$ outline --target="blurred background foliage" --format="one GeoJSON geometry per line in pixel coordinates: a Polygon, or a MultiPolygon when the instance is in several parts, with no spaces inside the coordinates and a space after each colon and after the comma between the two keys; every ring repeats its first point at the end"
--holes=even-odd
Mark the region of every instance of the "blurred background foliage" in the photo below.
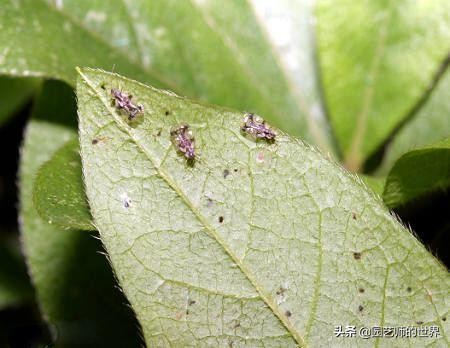
{"type": "Polygon", "coordinates": [[[115,280],[94,232],[88,233],[52,225],[35,210],[32,199],[33,182],[38,170],[67,141],[76,141],[76,114],[73,90],[76,66],[90,66],[111,70],[149,84],[208,102],[259,113],[276,126],[316,146],[350,170],[359,173],[369,188],[377,193],[448,267],[449,261],[450,200],[448,190],[450,183],[450,71],[450,2],[446,0],[424,1],[370,1],[292,0],[210,1],[206,0],[170,1],[5,0],[0,5],[0,137],[3,158],[0,168],[0,346],[26,346],[50,343],[99,346],[98,335],[107,330],[112,343],[127,342],[129,346],[140,346],[139,328],[120,291],[114,286],[115,280]],[[72,267],[73,258],[83,260],[83,273],[72,267]],[[122,330],[113,335],[116,324],[122,330]],[[94,287],[92,273],[97,277],[94,287]]]}

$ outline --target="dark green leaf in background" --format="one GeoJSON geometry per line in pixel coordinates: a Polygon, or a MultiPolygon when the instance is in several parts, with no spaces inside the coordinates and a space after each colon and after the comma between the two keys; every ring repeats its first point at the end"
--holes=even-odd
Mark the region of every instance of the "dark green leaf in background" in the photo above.
{"type": "Polygon", "coordinates": [[[365,159],[377,149],[400,121],[406,117],[421,95],[425,93],[440,65],[450,51],[450,2],[446,0],[422,1],[391,1],[387,0],[373,1],[363,1],[345,0],[337,2],[332,0],[319,0],[317,12],[319,57],[321,65],[324,88],[333,128],[344,153],[344,159],[347,167],[353,170],[359,170],[365,159]]]}
{"type": "Polygon", "coordinates": [[[28,78],[12,78],[4,76],[0,76],[0,127],[10,117],[28,100],[29,100],[32,94],[40,83],[38,79],[28,78]]]}
{"type": "Polygon", "coordinates": [[[25,265],[22,258],[17,241],[18,240],[2,238],[0,240],[0,310],[11,307],[24,304],[32,299],[32,290],[29,284],[25,265]]]}
{"type": "Polygon", "coordinates": [[[0,33],[0,73],[13,76],[39,76],[63,80],[73,85],[75,78],[75,66],[79,63],[111,69],[115,66],[120,71],[124,71],[133,76],[140,76],[145,80],[151,81],[158,85],[163,85],[152,73],[143,69],[129,57],[116,50],[105,40],[93,34],[81,26],[69,16],[58,11],[52,6],[41,0],[5,0],[0,3],[0,22],[2,26],[0,33]]]}
{"type": "Polygon", "coordinates": [[[44,316],[51,325],[58,346],[79,346],[108,347],[115,346],[140,347],[140,342],[138,325],[131,310],[127,307],[125,299],[117,288],[110,268],[105,257],[99,253],[102,249],[101,243],[90,234],[83,231],[71,230],[64,230],[50,224],[39,216],[33,205],[32,194],[33,182],[40,166],[50,159],[57,149],[71,139],[77,139],[74,126],[76,122],[75,101],[72,90],[61,82],[47,82],[37,103],[32,118],[28,124],[23,147],[20,168],[21,234],[30,274],[37,293],[37,299],[44,316]]]}
{"type": "Polygon", "coordinates": [[[359,175],[363,182],[379,196],[381,197],[383,193],[385,182],[385,178],[377,177],[366,175],[359,175]]]}
{"type": "MultiPolygon", "coordinates": [[[[93,216],[120,283],[140,322],[148,346],[223,346],[227,345],[270,346],[337,346],[345,344],[345,339],[334,338],[334,325],[379,326],[437,325],[442,335],[438,338],[426,338],[426,344],[444,346],[449,344],[448,300],[450,280],[446,269],[389,212],[356,178],[303,143],[280,132],[275,143],[255,142],[241,134],[239,129],[243,114],[181,98],[114,75],[84,68],[77,86],[81,151],[86,189],[93,216]],[[198,157],[191,166],[176,150],[170,140],[170,128],[187,121],[195,135],[198,157]],[[146,109],[139,119],[131,123],[111,105],[111,96],[101,86],[121,89],[131,94],[146,109]],[[91,142],[99,136],[106,140],[100,147],[91,142]]],[[[389,338],[374,338],[374,345],[418,346],[423,344],[425,338],[408,338],[394,341],[389,338]]],[[[351,338],[354,344],[366,344],[366,340],[351,338]]]]}
{"type": "Polygon", "coordinates": [[[388,207],[394,207],[402,205],[427,193],[431,193],[440,190],[447,190],[450,186],[450,138],[440,142],[426,147],[413,150],[401,156],[395,163],[387,177],[383,195],[383,199],[388,207]]]}
{"type": "MultiPolygon", "coordinates": [[[[81,164],[78,147],[78,139],[73,139],[62,146],[40,169],[34,182],[33,198],[35,206],[42,219],[64,228],[69,228],[92,231],[96,230],[91,221],[91,217],[85,193],[82,179],[81,164]]],[[[96,142],[102,141],[97,138],[96,142]]]]}

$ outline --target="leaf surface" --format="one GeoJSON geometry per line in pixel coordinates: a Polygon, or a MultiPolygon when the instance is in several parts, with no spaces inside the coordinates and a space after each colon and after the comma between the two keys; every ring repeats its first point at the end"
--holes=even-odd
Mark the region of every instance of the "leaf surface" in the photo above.
{"type": "Polygon", "coordinates": [[[417,198],[425,194],[440,190],[447,190],[450,186],[450,137],[448,139],[426,147],[413,150],[401,156],[395,163],[388,175],[386,181],[383,194],[383,199],[389,207],[394,207],[399,206],[417,198]]]}
{"type": "MultiPolygon", "coordinates": [[[[444,345],[448,342],[449,322],[442,318],[448,314],[449,277],[446,270],[386,209],[357,179],[312,148],[280,131],[274,143],[256,142],[240,133],[241,113],[192,101],[98,70],[82,69],[77,86],[81,152],[86,190],[94,220],[120,283],[142,326],[147,346],[202,346],[245,345],[249,346],[346,345],[345,339],[334,337],[334,325],[379,326],[417,325],[418,321],[437,326],[441,334],[440,338],[426,339],[429,344],[444,345]],[[198,157],[191,165],[174,149],[169,131],[184,121],[189,124],[194,135],[198,157]],[[132,123],[111,105],[111,97],[102,85],[131,93],[146,111],[132,123]],[[98,137],[105,139],[101,146],[93,145],[91,140],[98,137]]],[[[423,338],[409,338],[395,342],[377,338],[374,344],[423,345],[423,338]]],[[[356,338],[350,342],[364,344],[368,341],[356,338]]]]}
{"type": "Polygon", "coordinates": [[[116,285],[110,268],[105,257],[99,253],[103,251],[101,244],[90,234],[75,230],[63,230],[43,220],[34,208],[32,193],[33,182],[40,166],[51,158],[55,151],[71,139],[76,139],[75,123],[76,115],[72,90],[62,82],[46,82],[34,110],[33,116],[27,127],[21,157],[19,178],[20,186],[20,215],[22,240],[30,275],[36,290],[38,303],[44,316],[51,326],[57,346],[77,346],[108,347],[113,346],[140,347],[140,341],[137,323],[116,285]]]}
{"type": "Polygon", "coordinates": [[[96,230],[91,221],[91,216],[83,185],[81,169],[81,163],[78,148],[78,139],[73,139],[65,144],[40,168],[34,183],[33,198],[35,206],[42,219],[43,219],[64,228],[69,228],[92,231],[96,230]]]}
{"type": "MultiPolygon", "coordinates": [[[[250,3],[239,1],[216,2],[212,1],[109,1],[101,2],[83,1],[45,2],[41,0],[10,1],[0,3],[0,22],[4,24],[0,34],[0,72],[5,74],[43,76],[61,79],[73,84],[75,76],[75,66],[88,66],[117,71],[156,86],[167,88],[202,100],[265,114],[267,118],[293,134],[304,137],[326,149],[331,149],[321,104],[317,91],[315,70],[307,68],[300,73],[298,68],[285,70],[281,65],[287,58],[280,55],[282,51],[272,49],[271,36],[263,34],[267,31],[257,19],[250,3]]],[[[305,66],[312,66],[313,48],[309,30],[287,39],[297,52],[304,51],[305,66]]],[[[305,27],[309,26],[309,7],[305,5],[305,11],[298,6],[292,10],[301,14],[305,27]]],[[[286,3],[281,9],[286,18],[293,7],[286,3]]]]}
{"type": "Polygon", "coordinates": [[[434,75],[450,49],[450,2],[446,0],[426,1],[358,1],[348,0],[340,1],[338,7],[333,0],[320,0],[317,4],[319,54],[325,94],[330,114],[331,122],[343,151],[347,167],[355,170],[360,169],[362,162],[375,151],[395,127],[409,112],[430,84],[434,75]]]}

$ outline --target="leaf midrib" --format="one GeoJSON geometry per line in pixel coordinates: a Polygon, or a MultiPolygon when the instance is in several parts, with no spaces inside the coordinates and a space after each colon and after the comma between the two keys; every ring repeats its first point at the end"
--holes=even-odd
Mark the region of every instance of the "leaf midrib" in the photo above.
{"type": "MultiPolygon", "coordinates": [[[[233,55],[244,73],[252,84],[253,88],[259,91],[262,97],[269,100],[271,98],[270,91],[262,87],[265,85],[258,81],[258,77],[248,60],[240,51],[231,38],[224,31],[219,28],[215,19],[211,16],[200,6],[193,0],[189,0],[192,8],[198,12],[206,25],[221,38],[223,44],[233,55]]],[[[275,51],[272,48],[271,42],[260,25],[259,25],[257,16],[253,13],[252,8],[248,8],[253,14],[261,32],[262,37],[265,38],[265,42],[275,62],[277,62],[278,66],[286,84],[287,90],[290,94],[288,94],[294,101],[299,111],[303,112],[306,117],[308,124],[308,129],[314,137],[309,122],[309,115],[306,108],[302,108],[298,102],[294,93],[291,89],[290,83],[282,68],[278,63],[279,58],[275,51]]],[[[275,116],[280,112],[270,103],[267,107],[269,108],[273,116],[275,116]]],[[[321,139],[315,139],[318,141],[321,139]]]]}
{"type": "Polygon", "coordinates": [[[357,116],[357,123],[354,131],[351,137],[350,147],[345,159],[346,166],[351,170],[356,171],[360,170],[362,158],[361,157],[361,148],[367,129],[369,115],[372,109],[373,100],[376,89],[376,80],[384,53],[389,32],[392,13],[390,11],[378,32],[377,42],[376,44],[374,56],[369,72],[368,77],[372,82],[366,85],[364,89],[362,102],[361,103],[361,108],[357,116]]]}
{"type": "Polygon", "coordinates": [[[165,172],[157,163],[148,152],[133,135],[130,130],[124,122],[104,99],[95,87],[92,81],[77,67],[77,71],[86,83],[93,91],[109,112],[120,129],[128,135],[153,165],[158,174],[176,194],[180,197],[183,202],[193,213],[197,219],[205,228],[208,232],[219,244],[231,258],[232,260],[251,283],[261,298],[278,318],[300,347],[306,347],[306,343],[302,336],[297,331],[294,326],[290,323],[278,309],[276,305],[258,284],[254,276],[232,251],[221,237],[209,223],[207,219],[202,215],[182,190],[177,185],[170,175],[165,172]]]}

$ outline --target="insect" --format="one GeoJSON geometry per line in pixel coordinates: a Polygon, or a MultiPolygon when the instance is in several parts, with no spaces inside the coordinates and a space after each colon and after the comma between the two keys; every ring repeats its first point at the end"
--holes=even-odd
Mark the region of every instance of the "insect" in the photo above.
{"type": "Polygon", "coordinates": [[[171,137],[174,145],[178,150],[180,152],[189,160],[194,160],[196,156],[195,151],[195,144],[193,135],[189,125],[185,123],[184,123],[172,128],[170,132],[171,137]]]}
{"type": "Polygon", "coordinates": [[[94,145],[95,145],[106,142],[109,139],[105,137],[96,137],[94,138],[93,138],[91,142],[93,146],[94,145]]]}
{"type": "Polygon", "coordinates": [[[262,118],[258,116],[251,113],[246,113],[244,117],[243,121],[241,125],[241,131],[244,132],[257,139],[264,139],[270,141],[274,140],[276,136],[276,132],[270,128],[262,118]]]}
{"type": "Polygon", "coordinates": [[[120,110],[124,110],[128,117],[130,121],[135,119],[138,114],[143,112],[145,110],[141,104],[134,104],[132,101],[132,95],[127,95],[129,94],[124,93],[118,89],[111,89],[111,93],[115,107],[120,110]]]}

